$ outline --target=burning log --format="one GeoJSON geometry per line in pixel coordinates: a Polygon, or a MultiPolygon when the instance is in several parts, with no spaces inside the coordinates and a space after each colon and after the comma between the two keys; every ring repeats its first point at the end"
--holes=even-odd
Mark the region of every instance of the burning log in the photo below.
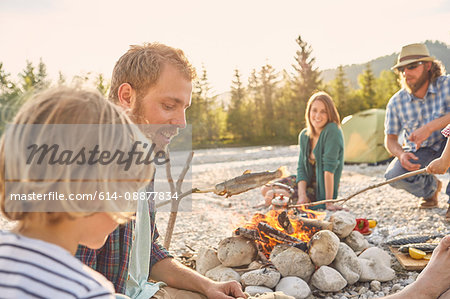
{"type": "Polygon", "coordinates": [[[259,223],[258,224],[258,229],[265,234],[281,242],[286,243],[292,244],[293,243],[306,243],[301,240],[297,238],[288,235],[272,227],[266,223],[262,222],[261,222],[259,223]]]}
{"type": "Polygon", "coordinates": [[[259,241],[263,243],[269,243],[269,240],[260,235],[258,231],[256,230],[240,227],[236,229],[234,233],[236,236],[240,236],[244,237],[248,239],[259,241]]]}
{"type": "Polygon", "coordinates": [[[295,220],[301,223],[303,226],[312,230],[320,231],[321,230],[328,230],[332,231],[332,227],[333,227],[332,223],[324,220],[306,218],[304,217],[296,217],[295,220]]]}
{"type": "Polygon", "coordinates": [[[278,217],[278,222],[282,228],[286,231],[287,234],[290,234],[294,233],[294,229],[291,223],[287,213],[288,212],[284,211],[280,213],[278,217]]]}

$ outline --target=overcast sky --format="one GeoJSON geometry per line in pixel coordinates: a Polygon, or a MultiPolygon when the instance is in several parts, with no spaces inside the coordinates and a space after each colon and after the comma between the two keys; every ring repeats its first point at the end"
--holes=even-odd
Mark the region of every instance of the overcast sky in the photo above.
{"type": "Polygon", "coordinates": [[[253,68],[259,68],[268,61],[278,70],[286,69],[290,70],[297,47],[294,39],[300,34],[311,46],[318,65],[321,69],[333,68],[341,64],[361,63],[380,56],[398,52],[403,45],[428,40],[439,40],[450,45],[450,0],[381,0],[373,1],[351,0],[280,0],[276,1],[254,0],[225,0],[221,1],[205,0],[154,1],[76,0],[0,0],[0,61],[13,77],[24,68],[26,59],[36,63],[42,58],[54,79],[60,70],[68,77],[85,72],[103,73],[109,79],[116,60],[133,44],[155,41],[182,48],[196,67],[206,66],[214,92],[228,91],[234,68],[238,68],[246,77],[253,68]]]}

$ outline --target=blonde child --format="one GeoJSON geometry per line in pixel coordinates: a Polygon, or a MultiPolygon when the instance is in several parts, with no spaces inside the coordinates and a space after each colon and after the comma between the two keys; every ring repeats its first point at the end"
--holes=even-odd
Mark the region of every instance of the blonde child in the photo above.
{"type": "Polygon", "coordinates": [[[6,131],[1,141],[0,154],[0,205],[2,213],[9,220],[18,222],[12,231],[0,231],[0,298],[114,298],[114,287],[103,276],[83,264],[73,256],[80,244],[96,249],[102,247],[107,237],[117,226],[131,218],[135,209],[133,201],[105,198],[107,191],[118,196],[142,187],[149,182],[135,178],[152,178],[154,168],[148,165],[135,163],[125,171],[124,165],[113,161],[99,163],[103,151],[97,155],[98,160],[87,160],[88,145],[98,144],[97,149],[105,149],[113,153],[130,151],[135,141],[148,142],[120,109],[97,93],[65,88],[57,88],[43,93],[27,101],[6,131]],[[60,156],[47,155],[39,164],[28,161],[20,154],[34,144],[58,144],[60,156]],[[27,196],[49,194],[64,196],[86,194],[94,194],[90,201],[74,200],[11,200],[11,194],[19,191],[27,196]],[[69,155],[75,153],[84,147],[85,157],[69,155]],[[51,159],[58,157],[57,163],[50,163],[51,159]]]}

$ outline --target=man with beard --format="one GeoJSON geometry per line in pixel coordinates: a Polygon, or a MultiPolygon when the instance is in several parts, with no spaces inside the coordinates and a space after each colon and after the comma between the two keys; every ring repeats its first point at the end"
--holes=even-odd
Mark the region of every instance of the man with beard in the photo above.
{"type": "MultiPolygon", "coordinates": [[[[76,255],[80,260],[105,276],[114,284],[116,292],[128,295],[132,298],[184,299],[207,298],[227,298],[244,297],[240,284],[236,281],[222,282],[215,282],[184,266],[171,257],[165,248],[158,243],[158,234],[155,223],[154,201],[139,200],[136,220],[121,226],[108,237],[104,247],[98,250],[92,250],[80,245],[76,255]],[[156,283],[148,282],[149,279],[160,282],[156,283]]],[[[117,61],[113,71],[109,99],[124,108],[136,124],[149,124],[153,128],[147,131],[156,147],[155,151],[165,149],[173,136],[177,134],[179,128],[184,128],[186,124],[185,111],[191,104],[192,81],[195,75],[195,71],[181,50],[157,43],[133,46],[117,61]]],[[[153,181],[145,191],[153,192],[153,181]]]]}
{"type": "MultiPolygon", "coordinates": [[[[430,56],[428,49],[424,44],[411,44],[403,47],[398,58],[398,62],[392,69],[397,72],[403,88],[391,97],[387,106],[385,124],[385,148],[396,157],[389,166],[385,174],[385,179],[390,179],[411,171],[417,170],[425,167],[433,160],[440,156],[445,146],[446,140],[440,132],[450,121],[450,76],[445,75],[445,69],[441,62],[430,56]],[[399,143],[399,134],[403,134],[403,148],[399,143]]],[[[391,187],[403,189],[416,196],[423,198],[418,208],[433,208],[438,206],[438,197],[442,184],[433,174],[421,174],[392,183],[391,187]]],[[[450,220],[450,206],[446,213],[446,221],[450,220]]],[[[446,194],[450,196],[450,183],[447,187],[446,194]]]]}

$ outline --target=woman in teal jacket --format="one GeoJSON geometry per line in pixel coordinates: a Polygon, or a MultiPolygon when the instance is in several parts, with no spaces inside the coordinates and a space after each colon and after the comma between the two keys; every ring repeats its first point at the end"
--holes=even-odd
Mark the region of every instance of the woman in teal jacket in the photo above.
{"type": "MultiPolygon", "coordinates": [[[[339,184],[344,162],[344,145],[343,136],[340,126],[340,118],[332,99],[326,92],[318,92],[311,96],[307,104],[305,115],[306,127],[299,135],[299,146],[300,150],[298,163],[297,174],[282,179],[277,182],[290,186],[295,191],[292,195],[285,189],[278,186],[264,186],[261,194],[265,197],[266,205],[270,205],[273,197],[279,195],[288,196],[292,198],[298,198],[298,203],[304,203],[329,199],[335,199],[338,194],[339,184]]],[[[311,206],[310,209],[321,209],[326,208],[330,210],[337,210],[342,208],[330,203],[326,205],[311,206]]]]}
{"type": "MultiPolygon", "coordinates": [[[[326,92],[318,92],[311,96],[307,104],[305,115],[306,127],[299,135],[299,145],[300,149],[296,179],[298,190],[298,203],[304,203],[337,198],[340,179],[344,163],[344,145],[343,136],[340,126],[340,118],[332,99],[326,92]]],[[[343,209],[328,202],[326,208],[330,210],[343,209]]],[[[316,209],[325,208],[325,204],[311,207],[316,209]]]]}

